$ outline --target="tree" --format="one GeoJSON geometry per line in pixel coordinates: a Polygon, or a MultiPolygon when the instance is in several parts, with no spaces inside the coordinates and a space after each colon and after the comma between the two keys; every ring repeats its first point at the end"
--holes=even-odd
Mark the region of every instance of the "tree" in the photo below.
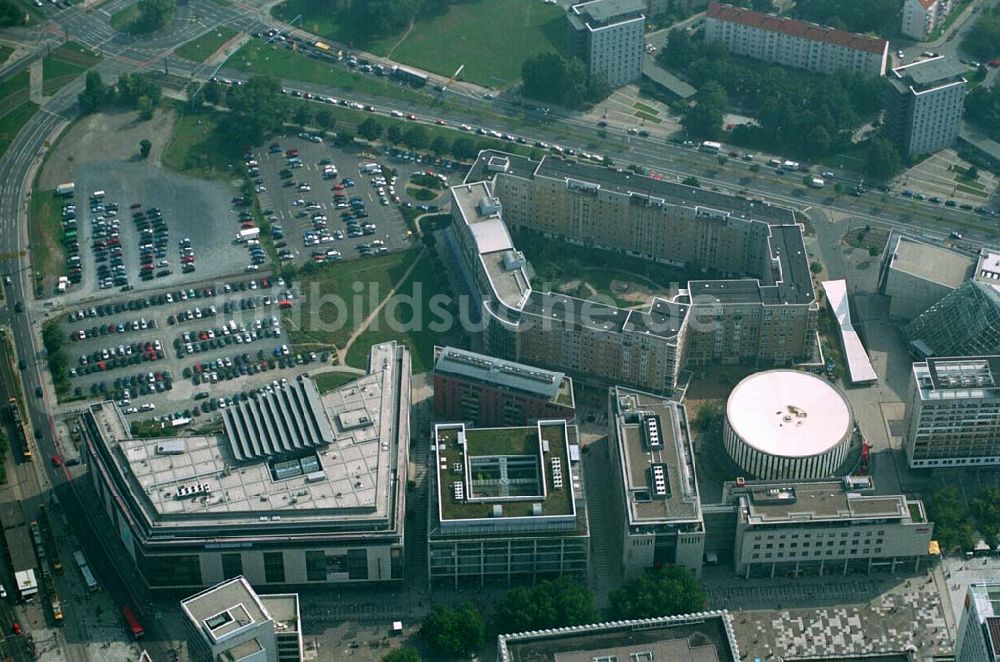
{"type": "Polygon", "coordinates": [[[697,96],[695,105],[689,108],[682,119],[682,124],[691,136],[702,139],[715,139],[721,136],[723,119],[728,103],[725,89],[718,83],[711,81],[701,88],[697,96]]]}
{"type": "Polygon", "coordinates": [[[935,523],[935,536],[939,542],[943,551],[950,551],[957,548],[971,551],[975,545],[975,529],[969,519],[965,506],[962,502],[957,489],[952,486],[943,486],[932,493],[926,501],[927,515],[929,520],[935,523]]]}
{"type": "Polygon", "coordinates": [[[143,159],[147,158],[150,153],[152,145],[151,141],[147,139],[140,140],[140,154],[143,159]]]}
{"type": "Polygon", "coordinates": [[[370,117],[367,118],[357,126],[357,133],[362,137],[372,141],[376,140],[381,137],[384,129],[380,121],[370,117]]]}
{"type": "Polygon", "coordinates": [[[423,126],[418,124],[410,127],[404,134],[402,139],[404,144],[410,148],[416,150],[421,150],[427,147],[429,140],[427,129],[423,126]]]}
{"type": "Polygon", "coordinates": [[[902,164],[899,152],[891,142],[881,136],[872,139],[866,164],[866,175],[877,181],[888,181],[900,171],[902,164]]]}
{"type": "Polygon", "coordinates": [[[0,27],[6,27],[24,24],[26,17],[26,13],[21,10],[16,3],[9,0],[0,0],[0,27]]]}
{"type": "Polygon", "coordinates": [[[683,179],[681,183],[687,186],[696,187],[700,188],[700,182],[695,176],[689,176],[683,179]]]}
{"type": "Polygon", "coordinates": [[[354,143],[355,138],[355,134],[349,131],[344,130],[342,131],[338,131],[335,138],[335,144],[339,146],[348,146],[354,143]]]}
{"type": "Polygon", "coordinates": [[[219,83],[212,81],[207,82],[202,89],[206,103],[213,104],[219,104],[223,97],[223,88],[219,83]]]}
{"type": "Polygon", "coordinates": [[[502,632],[515,632],[573,626],[597,621],[599,617],[592,593],[583,585],[569,577],[561,577],[554,580],[541,582],[533,587],[520,587],[510,590],[498,604],[495,615],[498,626],[502,632]]]}
{"type": "Polygon", "coordinates": [[[799,2],[794,5],[793,14],[797,17],[828,26],[860,33],[875,32],[884,34],[898,30],[898,18],[902,12],[903,0],[809,0],[809,2],[799,2]]]}
{"type": "Polygon", "coordinates": [[[694,426],[699,432],[704,433],[711,431],[715,426],[721,415],[722,411],[719,406],[711,403],[705,403],[700,405],[697,411],[694,426]]]}
{"type": "Polygon", "coordinates": [[[416,649],[408,647],[393,649],[392,651],[382,657],[382,662],[421,662],[421,657],[416,649]]]}
{"type": "Polygon", "coordinates": [[[294,121],[296,124],[304,129],[308,125],[312,119],[312,112],[307,103],[301,103],[296,109],[294,115],[294,121]]]}
{"type": "Polygon", "coordinates": [[[247,147],[260,144],[265,136],[281,129],[288,112],[288,107],[279,82],[275,78],[256,76],[248,80],[245,84],[228,88],[226,94],[226,104],[233,111],[226,116],[224,127],[230,139],[242,147],[247,147]]]}
{"type": "Polygon", "coordinates": [[[478,150],[475,141],[468,137],[463,136],[454,140],[451,146],[451,152],[454,157],[460,160],[471,160],[478,154],[478,150]]]}
{"type": "Polygon", "coordinates": [[[430,149],[435,155],[440,156],[449,153],[451,146],[450,142],[445,136],[438,134],[430,144],[430,149]]]}
{"type": "Polygon", "coordinates": [[[970,504],[970,509],[975,519],[976,527],[984,540],[992,547],[997,546],[1000,533],[1000,487],[990,486],[984,488],[970,504]]]}
{"type": "Polygon", "coordinates": [[[666,44],[657,55],[657,60],[669,67],[683,67],[689,64],[699,52],[694,44],[690,33],[685,28],[675,28],[669,32],[666,44]]]}
{"type": "Polygon", "coordinates": [[[466,656],[476,651],[485,641],[485,624],[479,611],[470,603],[465,603],[455,608],[442,604],[436,605],[425,619],[420,631],[434,653],[444,656],[466,656]]]}
{"type": "Polygon", "coordinates": [[[981,60],[990,60],[1000,56],[1000,10],[994,8],[993,10],[984,10],[962,40],[961,49],[981,60]]]}
{"type": "Polygon", "coordinates": [[[150,32],[158,30],[166,26],[172,18],[176,8],[176,0],[139,0],[137,5],[139,12],[139,16],[134,27],[138,31],[150,32]]]}
{"type": "Polygon", "coordinates": [[[108,88],[104,83],[100,74],[97,71],[91,70],[86,73],[85,90],[78,95],[78,102],[83,113],[87,114],[95,112],[101,108],[106,102],[109,96],[109,92],[108,88]]]}
{"type": "Polygon", "coordinates": [[[314,119],[317,125],[324,130],[331,130],[335,125],[335,119],[331,110],[326,108],[323,108],[316,112],[314,119]]]}
{"type": "Polygon", "coordinates": [[[818,274],[823,271],[823,266],[818,260],[813,260],[810,264],[810,271],[814,274],[818,274]]]}
{"type": "Polygon", "coordinates": [[[703,588],[691,572],[686,567],[675,565],[666,565],[646,573],[624,584],[610,595],[612,619],[637,619],[697,612],[704,610],[706,598],[703,588]]]}
{"type": "Polygon", "coordinates": [[[391,123],[386,132],[386,138],[391,144],[401,144],[403,132],[398,123],[391,123]]]}
{"type": "Polygon", "coordinates": [[[987,133],[988,136],[995,140],[1000,140],[1000,85],[995,84],[990,86],[981,85],[967,94],[965,101],[965,117],[968,121],[987,133]]]}
{"type": "Polygon", "coordinates": [[[142,95],[137,101],[136,105],[139,112],[140,119],[147,121],[153,118],[155,110],[155,105],[152,99],[147,95],[142,95]]]}
{"type": "Polygon", "coordinates": [[[572,108],[577,108],[584,104],[585,100],[599,98],[601,94],[607,95],[610,90],[603,81],[588,81],[585,65],[578,59],[566,59],[555,53],[541,53],[525,61],[522,67],[522,75],[523,83],[522,94],[527,97],[561,105],[572,108]]]}
{"type": "Polygon", "coordinates": [[[146,76],[135,73],[123,74],[119,77],[115,86],[115,102],[126,107],[138,108],[143,97],[148,97],[148,101],[142,103],[155,106],[159,103],[162,97],[162,88],[146,76]]]}

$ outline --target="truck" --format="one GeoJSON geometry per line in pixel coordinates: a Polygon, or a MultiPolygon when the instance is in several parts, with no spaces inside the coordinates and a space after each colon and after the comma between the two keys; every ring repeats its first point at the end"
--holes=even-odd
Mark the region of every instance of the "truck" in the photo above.
{"type": "Polygon", "coordinates": [[[819,189],[825,187],[825,182],[822,178],[816,177],[810,177],[808,183],[811,188],[819,189]]]}
{"type": "Polygon", "coordinates": [[[23,600],[29,599],[38,593],[38,583],[35,570],[37,563],[31,535],[19,503],[4,504],[3,521],[4,535],[10,562],[10,566],[14,573],[19,598],[23,600]]]}
{"type": "Polygon", "coordinates": [[[393,66],[391,72],[392,77],[396,78],[416,87],[421,87],[427,84],[428,79],[427,75],[399,66],[393,66]]]}
{"type": "Polygon", "coordinates": [[[254,227],[252,228],[247,228],[239,231],[236,236],[236,243],[243,243],[249,240],[258,238],[260,234],[260,227],[254,227]]]}
{"type": "Polygon", "coordinates": [[[700,148],[701,151],[714,154],[719,154],[722,149],[721,143],[713,141],[705,141],[701,143],[700,148]]]}
{"type": "Polygon", "coordinates": [[[69,182],[58,185],[55,190],[56,195],[62,197],[70,197],[74,195],[75,189],[75,183],[69,182]]]}
{"type": "Polygon", "coordinates": [[[792,171],[798,170],[800,166],[800,163],[795,161],[789,160],[784,160],[781,165],[784,169],[792,171]]]}

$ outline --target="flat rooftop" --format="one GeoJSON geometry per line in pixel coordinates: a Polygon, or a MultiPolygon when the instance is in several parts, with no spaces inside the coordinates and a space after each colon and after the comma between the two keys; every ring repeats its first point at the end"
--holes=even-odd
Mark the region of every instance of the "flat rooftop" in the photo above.
{"type": "Polygon", "coordinates": [[[995,398],[1000,396],[1000,356],[983,356],[979,357],[929,357],[926,361],[913,364],[914,378],[919,389],[921,399],[927,401],[942,400],[995,398]]]}
{"type": "Polygon", "coordinates": [[[975,279],[981,282],[989,284],[996,290],[1000,288],[1000,253],[994,253],[984,250],[982,250],[976,268],[975,279]]]}
{"type": "Polygon", "coordinates": [[[906,87],[914,87],[919,91],[955,81],[964,77],[966,71],[965,67],[951,59],[943,56],[939,56],[922,60],[892,69],[893,76],[889,80],[902,82],[906,87]]]}
{"type": "Polygon", "coordinates": [[[588,23],[598,26],[616,22],[616,19],[632,19],[646,10],[646,4],[640,0],[592,0],[588,2],[573,5],[571,11],[588,23]]]}
{"type": "Polygon", "coordinates": [[[216,585],[181,601],[182,610],[207,642],[214,645],[248,626],[263,623],[273,619],[249,583],[243,577],[239,576],[216,585]]]}
{"type": "Polygon", "coordinates": [[[502,428],[467,428],[462,424],[440,424],[435,427],[439,516],[442,521],[483,519],[499,521],[509,518],[529,518],[545,516],[575,516],[574,492],[576,487],[570,464],[570,446],[578,446],[576,426],[567,426],[563,421],[543,421],[533,426],[502,428]]]}
{"type": "MultiPolygon", "coordinates": [[[[168,536],[174,527],[190,534],[190,527],[253,527],[263,534],[291,527],[335,522],[351,523],[364,529],[392,529],[395,505],[395,476],[400,453],[405,453],[408,431],[399,429],[408,422],[398,420],[401,414],[408,417],[409,398],[408,381],[409,358],[404,347],[391,343],[373,346],[370,356],[371,373],[318,398],[313,414],[324,419],[324,436],[317,445],[249,460],[237,457],[228,435],[199,435],[145,439],[132,438],[118,409],[111,401],[92,406],[89,413],[99,434],[93,443],[103,444],[122,479],[115,482],[126,487],[149,524],[168,536]]],[[[283,389],[301,388],[274,382],[256,397],[266,403],[283,389]]]]}
{"type": "MultiPolygon", "coordinates": [[[[910,519],[914,516],[904,495],[876,495],[862,494],[858,486],[867,491],[872,488],[870,480],[851,478],[855,481],[848,486],[844,480],[789,482],[784,483],[755,481],[748,484],[740,499],[741,505],[741,517],[751,525],[790,523],[844,521],[871,519],[910,519]]],[[[921,521],[925,521],[922,508],[918,506],[917,515],[921,521]]]]}
{"type": "Polygon", "coordinates": [[[695,475],[694,458],[687,423],[682,404],[662,397],[615,386],[612,394],[615,400],[615,424],[620,444],[618,461],[621,465],[625,483],[623,487],[631,525],[671,524],[700,521],[702,516],[695,475]],[[655,435],[650,433],[651,425],[657,430],[655,435]]]}
{"type": "Polygon", "coordinates": [[[538,368],[453,347],[435,347],[434,374],[450,375],[479,382],[568,406],[574,406],[572,381],[565,373],[538,368]]]}
{"type": "Polygon", "coordinates": [[[822,287],[827,296],[827,302],[838,323],[838,328],[841,339],[841,343],[846,355],[848,367],[848,379],[853,384],[871,383],[878,380],[878,375],[872,363],[857,331],[854,327],[851,314],[846,280],[841,279],[822,282],[822,287]]]}
{"type": "Polygon", "coordinates": [[[588,662],[614,660],[626,662],[736,662],[741,659],[738,643],[733,632],[730,614],[724,610],[695,614],[631,621],[603,623],[544,631],[502,635],[498,638],[499,662],[588,662]]]}
{"type": "Polygon", "coordinates": [[[892,254],[891,269],[909,274],[947,287],[956,288],[971,276],[975,267],[975,260],[967,255],[942,247],[928,244],[903,236],[899,236],[892,254]]]}

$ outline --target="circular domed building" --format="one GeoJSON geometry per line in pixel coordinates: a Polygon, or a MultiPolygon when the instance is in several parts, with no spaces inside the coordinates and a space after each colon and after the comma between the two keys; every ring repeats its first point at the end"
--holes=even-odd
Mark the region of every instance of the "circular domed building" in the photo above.
{"type": "Polygon", "coordinates": [[[846,459],[853,432],[853,418],[847,399],[837,388],[821,378],[805,372],[790,370],[770,370],[745,377],[734,389],[727,400],[724,430],[724,443],[731,458],[749,474],[760,479],[805,479],[831,476],[846,459]]]}

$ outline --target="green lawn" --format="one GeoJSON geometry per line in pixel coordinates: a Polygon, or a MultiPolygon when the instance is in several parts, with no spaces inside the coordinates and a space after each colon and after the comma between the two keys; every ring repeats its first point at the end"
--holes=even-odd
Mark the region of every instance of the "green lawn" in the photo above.
{"type": "Polygon", "coordinates": [[[0,65],[4,64],[10,55],[13,51],[13,49],[5,46],[0,45],[0,65]]]}
{"type": "Polygon", "coordinates": [[[352,332],[402,276],[418,253],[414,251],[405,251],[360,261],[340,262],[322,266],[300,277],[300,285],[305,297],[301,306],[291,309],[285,316],[290,342],[307,350],[333,346],[343,347],[352,332]],[[344,302],[342,306],[335,303],[319,304],[320,298],[324,301],[344,302]],[[357,295],[352,285],[360,283],[361,293],[357,295]],[[316,320],[310,319],[313,314],[317,316],[316,320]]]}
{"type": "Polygon", "coordinates": [[[237,35],[236,31],[224,26],[219,26],[197,38],[183,45],[174,51],[174,55],[196,62],[202,62],[215,52],[223,45],[237,35]]]}
{"type": "Polygon", "coordinates": [[[268,45],[257,39],[246,44],[226,61],[226,67],[287,80],[298,80],[332,86],[349,91],[357,91],[379,95],[390,99],[429,106],[434,102],[434,97],[413,90],[389,79],[351,71],[344,66],[310,58],[280,46],[268,45]]]}
{"type": "Polygon", "coordinates": [[[659,111],[656,109],[648,105],[641,102],[637,102],[633,105],[637,110],[641,111],[650,115],[659,115],[659,111]]]}
{"type": "Polygon", "coordinates": [[[51,291],[57,276],[65,273],[65,254],[61,240],[63,234],[61,220],[61,202],[53,190],[38,189],[37,185],[33,188],[29,214],[29,240],[32,258],[32,264],[37,272],[46,275],[46,279],[41,284],[46,292],[51,291]]]}
{"type": "Polygon", "coordinates": [[[330,371],[314,375],[314,380],[321,394],[326,393],[358,379],[359,375],[350,373],[330,371]]]}
{"type": "Polygon", "coordinates": [[[409,277],[397,292],[398,306],[387,305],[368,329],[359,336],[351,347],[346,358],[346,364],[360,368],[367,367],[369,348],[373,345],[398,339],[408,346],[411,353],[412,373],[418,374],[429,370],[433,364],[433,349],[442,335],[433,331],[429,327],[434,320],[439,319],[430,305],[431,298],[438,293],[450,294],[445,274],[430,254],[426,254],[419,261],[409,277]]]}
{"type": "Polygon", "coordinates": [[[380,55],[391,55],[394,60],[449,77],[460,66],[464,64],[463,79],[496,88],[509,86],[520,79],[521,66],[526,59],[542,52],[554,52],[562,42],[566,27],[562,9],[557,5],[549,5],[536,0],[481,0],[451,5],[446,13],[417,21],[408,35],[399,43],[404,33],[385,36],[374,40],[358,39],[357,35],[361,33],[343,13],[330,12],[329,3],[319,0],[290,0],[275,8],[274,15],[286,21],[302,14],[302,28],[352,47],[365,49],[380,55]]]}
{"type": "Polygon", "coordinates": [[[137,20],[140,14],[138,6],[133,4],[125,8],[114,13],[110,19],[110,23],[113,28],[118,31],[127,30],[132,23],[137,20]]]}
{"type": "Polygon", "coordinates": [[[25,70],[0,83],[0,158],[2,156],[21,128],[34,114],[39,108],[28,100],[29,71],[25,70]]]}
{"type": "Polygon", "coordinates": [[[57,49],[43,61],[43,94],[50,95],[82,74],[101,59],[89,50],[73,42],[68,42],[57,49]]]}
{"type": "Polygon", "coordinates": [[[218,113],[195,113],[182,115],[178,120],[162,157],[164,165],[173,170],[205,178],[224,179],[232,177],[232,170],[228,167],[240,162],[241,148],[225,139],[222,131],[218,129],[222,116],[218,113]]]}

